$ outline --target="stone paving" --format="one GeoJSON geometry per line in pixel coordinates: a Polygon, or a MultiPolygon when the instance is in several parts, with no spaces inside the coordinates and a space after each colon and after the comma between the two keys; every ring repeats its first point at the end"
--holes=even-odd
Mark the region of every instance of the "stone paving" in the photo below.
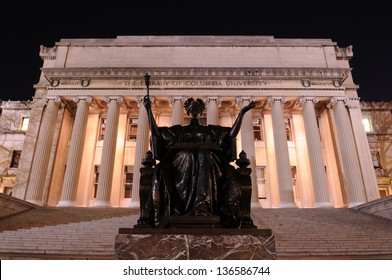
{"type": "MultiPolygon", "coordinates": [[[[392,221],[372,215],[349,209],[335,209],[252,209],[252,214],[255,224],[260,228],[270,228],[276,238],[277,259],[392,259],[392,221]]],[[[113,259],[114,251],[114,241],[120,227],[133,227],[138,217],[135,213],[118,217],[100,218],[99,211],[93,220],[64,223],[60,219],[57,224],[0,231],[0,259],[113,259]]],[[[7,223],[7,219],[3,219],[0,223],[7,223]]]]}

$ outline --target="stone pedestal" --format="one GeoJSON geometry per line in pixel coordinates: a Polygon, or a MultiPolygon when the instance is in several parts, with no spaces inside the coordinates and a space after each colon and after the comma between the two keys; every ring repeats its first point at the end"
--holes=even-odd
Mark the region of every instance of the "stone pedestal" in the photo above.
{"type": "Polygon", "coordinates": [[[259,260],[266,259],[270,260],[276,258],[275,243],[275,239],[270,229],[223,229],[177,228],[160,229],[154,228],[120,228],[119,233],[116,237],[115,244],[115,259],[122,260],[197,260],[259,260]]]}

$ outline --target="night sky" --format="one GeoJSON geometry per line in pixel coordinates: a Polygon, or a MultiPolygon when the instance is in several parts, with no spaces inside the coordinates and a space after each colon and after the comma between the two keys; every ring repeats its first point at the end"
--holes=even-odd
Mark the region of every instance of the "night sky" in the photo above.
{"type": "Polygon", "coordinates": [[[353,46],[354,56],[350,62],[355,83],[360,86],[358,93],[363,101],[392,101],[392,90],[387,86],[392,77],[392,34],[391,13],[386,1],[353,1],[349,0],[329,1],[288,1],[289,5],[282,1],[176,1],[119,1],[113,0],[90,1],[31,1],[14,0],[3,1],[0,14],[1,46],[1,86],[0,100],[31,100],[34,93],[33,85],[38,82],[42,61],[39,56],[39,48],[41,44],[47,47],[51,47],[62,38],[115,38],[119,35],[263,35],[278,38],[316,38],[331,39],[341,47],[353,46]]]}

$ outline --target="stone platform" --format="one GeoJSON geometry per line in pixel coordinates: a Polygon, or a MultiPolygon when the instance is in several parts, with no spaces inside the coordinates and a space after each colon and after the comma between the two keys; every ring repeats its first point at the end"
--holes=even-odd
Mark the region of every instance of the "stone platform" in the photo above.
{"type": "Polygon", "coordinates": [[[115,240],[115,254],[114,258],[120,260],[177,260],[195,259],[204,260],[249,260],[276,259],[275,243],[275,239],[270,229],[237,229],[215,228],[211,229],[189,228],[170,228],[166,229],[150,228],[120,228],[115,240]]]}

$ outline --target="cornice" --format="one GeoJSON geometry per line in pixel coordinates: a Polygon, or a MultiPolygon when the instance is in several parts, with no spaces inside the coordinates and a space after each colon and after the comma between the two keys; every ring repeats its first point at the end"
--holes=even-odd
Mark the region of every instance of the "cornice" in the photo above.
{"type": "Polygon", "coordinates": [[[322,48],[326,46],[335,46],[335,43],[329,44],[312,43],[300,44],[291,43],[285,44],[274,43],[256,44],[242,44],[234,45],[230,44],[226,45],[212,44],[205,44],[201,45],[197,44],[149,44],[151,45],[143,44],[137,45],[117,43],[118,44],[93,43],[95,44],[83,43],[61,43],[56,43],[56,46],[64,47],[87,48],[93,48],[116,47],[120,47],[143,48],[180,48],[184,47],[201,48],[224,47],[232,47],[255,48],[322,48]]]}
{"type": "Polygon", "coordinates": [[[360,101],[361,107],[362,105],[362,110],[392,110],[392,101],[360,101]]]}
{"type": "Polygon", "coordinates": [[[59,46],[86,47],[111,47],[115,46],[140,47],[317,47],[332,46],[337,45],[330,39],[305,39],[275,38],[272,36],[247,36],[242,35],[238,36],[234,35],[216,36],[182,36],[170,35],[168,36],[117,36],[117,38],[96,38],[61,39],[61,41],[55,44],[59,46]]]}

